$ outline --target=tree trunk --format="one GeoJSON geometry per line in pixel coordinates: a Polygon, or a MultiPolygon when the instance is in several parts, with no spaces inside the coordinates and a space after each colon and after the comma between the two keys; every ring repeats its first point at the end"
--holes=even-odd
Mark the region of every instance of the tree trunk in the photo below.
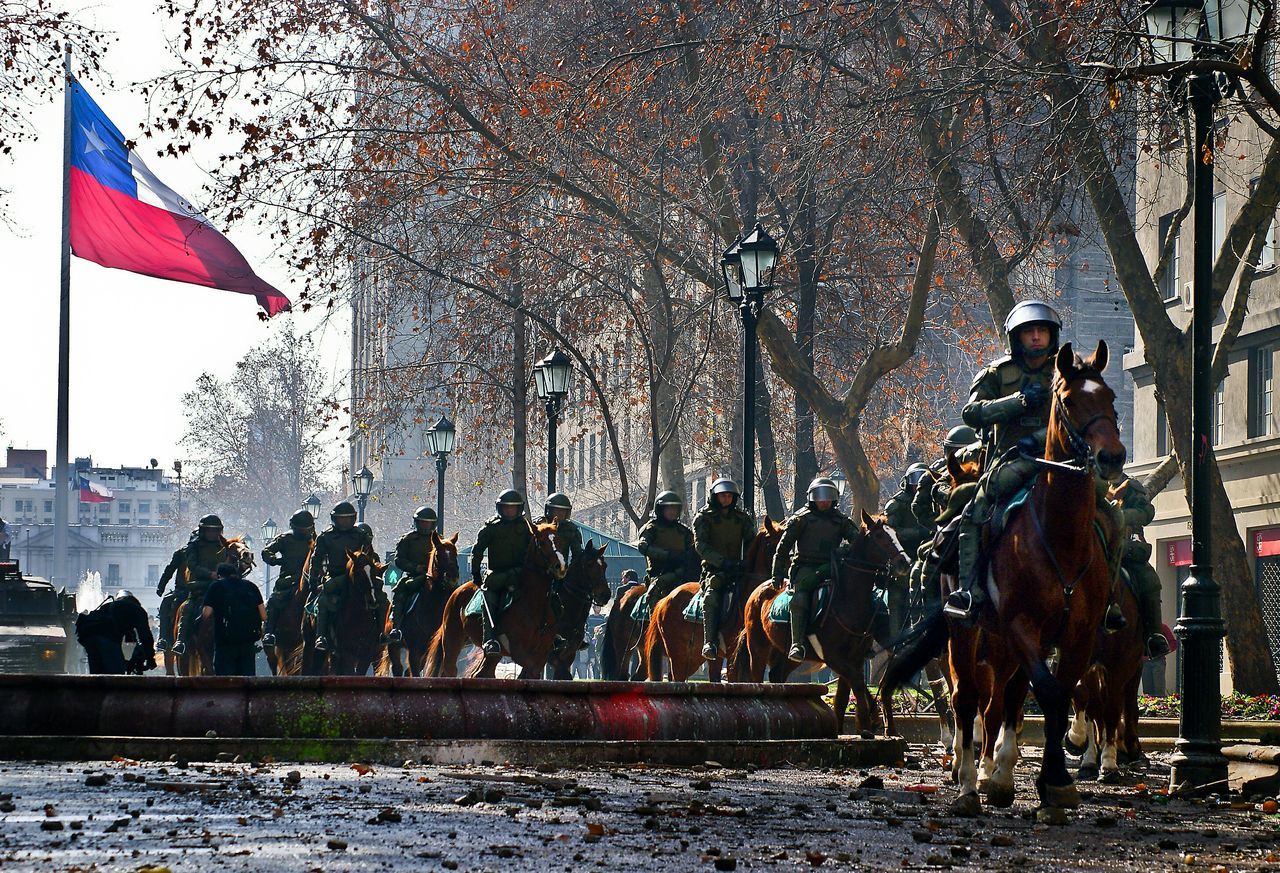
{"type": "MultiPolygon", "coordinates": [[[[798,279],[796,320],[796,341],[805,365],[811,374],[814,368],[814,330],[819,269],[816,260],[816,200],[810,179],[805,181],[797,213],[800,241],[796,255],[798,279]]],[[[808,484],[819,473],[815,443],[814,411],[805,398],[797,391],[794,404],[795,424],[795,462],[793,480],[793,508],[798,509],[807,502],[806,492],[808,484]]]]}
{"type": "Polygon", "coordinates": [[[528,478],[527,463],[528,417],[527,373],[526,369],[527,351],[527,322],[522,310],[523,302],[523,286],[518,274],[518,258],[512,258],[513,279],[511,289],[513,417],[513,444],[511,478],[511,487],[525,495],[527,508],[531,498],[527,490],[528,478]]]}
{"type": "Polygon", "coordinates": [[[763,356],[757,343],[756,350],[756,432],[759,460],[757,473],[764,499],[765,513],[776,521],[781,521],[787,514],[779,480],[776,443],[772,426],[772,400],[763,366],[763,356]]]}
{"type": "Polygon", "coordinates": [[[655,261],[647,266],[642,284],[650,317],[650,329],[655,359],[650,376],[652,401],[651,414],[654,448],[658,458],[659,477],[663,488],[685,497],[684,457],[679,422],[679,398],[668,374],[672,372],[676,339],[673,314],[670,307],[670,299],[665,293],[658,265],[655,261]]]}

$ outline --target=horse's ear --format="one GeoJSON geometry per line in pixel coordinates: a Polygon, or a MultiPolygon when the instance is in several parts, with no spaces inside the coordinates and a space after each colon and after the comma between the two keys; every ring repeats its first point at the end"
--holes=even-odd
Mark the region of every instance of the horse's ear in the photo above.
{"type": "Polygon", "coordinates": [[[585,546],[585,551],[589,552],[593,550],[594,546],[594,538],[589,538],[585,546]]]}
{"type": "Polygon", "coordinates": [[[1108,362],[1109,352],[1106,342],[1100,339],[1097,348],[1086,363],[1090,367],[1100,373],[1105,370],[1108,362]]]}
{"type": "Polygon", "coordinates": [[[869,514],[863,507],[860,510],[862,524],[864,528],[869,528],[873,526],[875,522],[874,517],[869,514]]]}
{"type": "Polygon", "coordinates": [[[763,529],[770,535],[776,535],[780,533],[781,529],[775,521],[771,517],[766,515],[764,519],[763,529]]]}
{"type": "Polygon", "coordinates": [[[448,542],[456,545],[458,538],[459,534],[455,530],[455,533],[448,538],[447,541],[448,542]]]}
{"type": "Polygon", "coordinates": [[[1064,380],[1069,381],[1071,376],[1076,371],[1076,357],[1071,343],[1067,342],[1059,349],[1056,360],[1056,366],[1057,370],[1062,376],[1064,380]]]}

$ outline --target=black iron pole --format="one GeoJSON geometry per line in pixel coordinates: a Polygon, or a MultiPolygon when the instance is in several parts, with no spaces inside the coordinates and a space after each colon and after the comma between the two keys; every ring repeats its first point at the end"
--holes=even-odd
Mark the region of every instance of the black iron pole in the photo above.
{"type": "Polygon", "coordinates": [[[548,494],[554,493],[557,488],[556,455],[557,451],[557,423],[559,408],[558,398],[550,396],[546,401],[545,406],[548,418],[548,429],[547,490],[548,494]]]}
{"type": "Polygon", "coordinates": [[[1220,588],[1213,578],[1210,522],[1211,501],[1209,468],[1213,459],[1212,408],[1214,388],[1211,377],[1213,310],[1212,302],[1214,177],[1212,160],[1214,152],[1213,113],[1218,94],[1215,73],[1199,73],[1187,80],[1195,134],[1193,304],[1192,327],[1193,366],[1192,375],[1192,447],[1189,462],[1192,490],[1192,562],[1189,576],[1181,587],[1181,608],[1175,631],[1182,647],[1180,686],[1182,701],[1178,738],[1171,760],[1171,791],[1178,793],[1227,793],[1227,762],[1221,751],[1219,648],[1226,631],[1220,613],[1220,588]]]}
{"type": "Polygon", "coordinates": [[[357,495],[358,515],[357,523],[364,523],[364,515],[367,496],[363,495],[357,495]]]}
{"type": "Polygon", "coordinates": [[[436,454],[437,484],[437,504],[436,508],[437,516],[436,530],[443,536],[444,530],[444,478],[447,467],[447,456],[442,452],[436,454]]]}
{"type": "Polygon", "coordinates": [[[744,366],[743,432],[742,505],[747,514],[754,516],[755,476],[755,435],[756,334],[757,308],[759,304],[753,292],[747,290],[739,307],[743,325],[743,344],[744,366]]]}

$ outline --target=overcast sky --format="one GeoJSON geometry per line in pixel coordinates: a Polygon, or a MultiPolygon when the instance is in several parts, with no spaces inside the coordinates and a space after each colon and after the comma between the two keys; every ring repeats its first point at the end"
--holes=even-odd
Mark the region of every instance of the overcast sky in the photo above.
{"type": "MultiPolygon", "coordinates": [[[[180,399],[203,371],[226,377],[243,354],[293,317],[301,331],[317,327],[318,317],[282,315],[263,325],[252,297],[112,270],[72,257],[71,265],[70,456],[91,455],[99,466],[144,465],[154,456],[166,467],[185,454],[179,444],[184,428],[180,399]]],[[[0,226],[0,262],[2,266],[4,397],[0,410],[5,446],[48,449],[52,465],[55,447],[62,142],[62,98],[53,104],[36,109],[33,118],[40,139],[20,146],[9,160],[0,158],[0,186],[11,192],[3,206],[13,227],[0,226]]],[[[130,87],[176,66],[164,36],[168,23],[151,8],[153,0],[110,0],[93,4],[67,3],[84,22],[111,32],[114,39],[103,63],[115,86],[90,77],[83,82],[103,110],[128,137],[136,132],[144,116],[143,98],[130,87]]],[[[216,145],[180,159],[158,157],[145,140],[140,154],[157,177],[209,214],[219,211],[202,188],[217,153],[216,145]]],[[[297,293],[266,235],[247,224],[222,229],[263,277],[293,299],[297,293]]],[[[329,377],[342,377],[349,360],[349,318],[342,314],[319,331],[320,365],[329,377]]]]}

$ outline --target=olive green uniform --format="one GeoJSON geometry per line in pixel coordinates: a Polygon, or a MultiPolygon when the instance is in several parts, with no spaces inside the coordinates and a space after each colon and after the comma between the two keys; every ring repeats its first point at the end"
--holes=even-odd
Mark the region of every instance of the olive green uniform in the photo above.
{"type": "Polygon", "coordinates": [[[266,565],[279,567],[279,572],[266,605],[267,615],[263,630],[264,636],[273,635],[277,619],[293,597],[302,578],[305,564],[315,541],[313,535],[299,538],[290,531],[274,538],[261,550],[261,557],[266,565]]]}
{"type": "Polygon", "coordinates": [[[180,582],[181,578],[180,573],[185,565],[186,550],[184,546],[174,551],[159,580],[157,591],[161,598],[158,614],[159,631],[156,649],[166,650],[172,642],[169,638],[173,630],[177,610],[185,600],[186,592],[180,582]],[[166,595],[165,591],[170,581],[175,579],[174,590],[166,595]]]}
{"type": "Polygon", "coordinates": [[[318,591],[316,635],[332,641],[332,621],[350,588],[351,583],[347,568],[348,552],[353,553],[363,548],[372,549],[371,539],[356,527],[343,531],[332,525],[315,539],[307,580],[309,589],[314,592],[318,591]]]}
{"type": "Polygon", "coordinates": [[[1042,455],[1050,410],[1054,369],[1050,358],[1038,369],[1028,368],[1019,357],[1005,356],[980,372],[973,384],[969,401],[962,410],[963,421],[983,434],[987,465],[972,501],[966,509],[959,528],[959,579],[971,580],[977,564],[982,526],[988,521],[995,507],[1013,495],[1036,475],[1039,469],[1034,459],[1014,450],[1022,438],[1031,437],[1039,448],[1038,455],[1042,455]],[[1021,393],[1029,383],[1037,383],[1043,388],[1045,400],[1038,408],[1030,409],[1024,404],[1021,393]]]}
{"type": "Polygon", "coordinates": [[[694,547],[701,562],[702,571],[700,583],[704,596],[704,640],[718,649],[721,617],[727,591],[742,578],[745,568],[743,561],[755,533],[755,525],[751,516],[736,505],[721,507],[716,504],[717,494],[709,494],[706,506],[695,515],[693,527],[694,547]]]}
{"type": "Polygon", "coordinates": [[[522,579],[524,564],[533,535],[531,527],[523,514],[511,519],[506,519],[498,515],[486,522],[479,532],[472,551],[471,576],[480,585],[487,608],[481,613],[485,643],[496,640],[496,624],[499,619],[505,592],[517,589],[522,579]],[[488,570],[481,583],[481,561],[487,555],[488,570]]]}
{"type": "Polygon", "coordinates": [[[185,601],[182,605],[177,641],[187,645],[189,641],[189,636],[203,607],[205,594],[216,579],[216,569],[218,565],[230,559],[227,540],[220,536],[217,540],[210,542],[199,537],[188,543],[184,550],[185,582],[179,583],[185,594],[185,601]]]}
{"type": "Polygon", "coordinates": [[[662,507],[658,507],[658,516],[652,519],[639,531],[637,549],[645,556],[648,587],[644,596],[650,609],[675,588],[687,580],[694,555],[694,537],[691,529],[678,520],[668,521],[661,518],[662,507]]]}
{"type": "MultiPolygon", "coordinates": [[[[565,617],[563,606],[563,596],[560,589],[563,579],[552,579],[553,595],[550,600],[557,628],[557,637],[554,650],[559,651],[569,640],[584,638],[586,625],[585,618],[581,627],[573,627],[565,617]]],[[[534,522],[538,525],[556,523],[557,538],[569,552],[569,563],[573,564],[579,560],[583,551],[583,542],[581,530],[571,519],[554,520],[545,514],[534,522]]]]}
{"type": "Polygon", "coordinates": [[[1162,633],[1161,586],[1158,576],[1150,563],[1152,548],[1144,539],[1142,531],[1155,518],[1155,510],[1147,490],[1142,483],[1126,474],[1115,487],[1127,481],[1128,485],[1121,497],[1120,505],[1126,530],[1126,538],[1121,566],[1129,575],[1139,607],[1145,638],[1162,633]]]}
{"type": "MultiPolygon", "coordinates": [[[[914,509],[917,500],[922,494],[927,496],[934,481],[926,471],[915,485],[906,485],[889,499],[884,510],[889,525],[893,530],[906,554],[916,556],[923,544],[930,541],[933,527],[932,521],[926,524],[919,520],[914,509]]],[[[887,587],[889,618],[889,636],[895,639],[905,620],[909,601],[910,577],[904,579],[894,575],[889,581],[887,587]]]]}
{"type": "Polygon", "coordinates": [[[852,542],[861,534],[858,525],[833,506],[829,510],[821,511],[810,505],[797,511],[787,523],[775,553],[771,576],[775,587],[780,588],[785,575],[792,591],[790,614],[793,645],[806,647],[813,593],[822,582],[832,578],[831,555],[842,542],[852,542]]]}
{"type": "MultiPolygon", "coordinates": [[[[916,552],[917,558],[912,568],[911,585],[913,590],[919,590],[928,582],[932,569],[932,560],[934,540],[939,526],[955,516],[947,511],[951,505],[953,492],[947,460],[943,456],[930,465],[929,469],[935,478],[927,477],[922,480],[912,503],[912,512],[927,534],[916,552]]],[[[955,456],[958,463],[968,463],[980,456],[982,448],[980,441],[955,449],[955,456]]],[[[930,584],[930,590],[924,594],[931,599],[937,597],[937,587],[930,584]]],[[[966,493],[963,485],[958,497],[963,497],[966,493]]],[[[970,485],[967,490],[971,491],[974,486],[970,485]]]]}
{"type": "Polygon", "coordinates": [[[398,542],[395,549],[394,565],[401,571],[392,592],[391,604],[393,628],[400,628],[413,597],[423,590],[431,554],[435,547],[436,536],[433,529],[429,534],[415,529],[405,534],[398,542]]]}

